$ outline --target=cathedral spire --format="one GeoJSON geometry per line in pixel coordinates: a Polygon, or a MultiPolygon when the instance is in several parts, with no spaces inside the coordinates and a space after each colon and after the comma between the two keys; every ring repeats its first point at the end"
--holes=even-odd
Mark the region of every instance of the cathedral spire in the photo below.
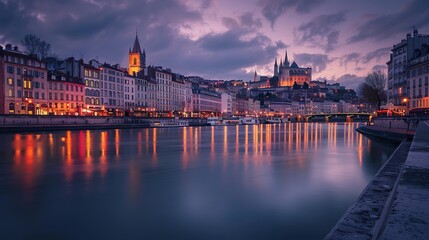
{"type": "Polygon", "coordinates": [[[284,65],[287,67],[289,67],[290,64],[289,63],[287,51],[286,49],[285,54],[285,60],[284,65]]]}
{"type": "Polygon", "coordinates": [[[274,70],[273,74],[274,72],[274,76],[278,76],[278,69],[277,58],[275,58],[274,70]]]}
{"type": "Polygon", "coordinates": [[[132,53],[141,53],[141,50],[138,38],[137,32],[136,30],[136,35],[132,50],[132,53]]]}

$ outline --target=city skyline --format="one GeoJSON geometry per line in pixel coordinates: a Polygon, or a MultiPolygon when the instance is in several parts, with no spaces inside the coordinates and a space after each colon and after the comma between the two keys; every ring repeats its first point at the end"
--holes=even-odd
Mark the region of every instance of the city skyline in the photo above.
{"type": "Polygon", "coordinates": [[[428,32],[429,12],[428,3],[422,0],[398,1],[386,1],[350,3],[331,1],[303,1],[281,0],[235,1],[231,3],[224,1],[177,1],[173,0],[159,1],[137,1],[127,0],[116,2],[88,0],[61,2],[52,1],[0,1],[0,18],[4,26],[0,32],[0,46],[8,43],[17,44],[28,33],[34,34],[52,44],[52,51],[62,57],[72,56],[88,60],[96,58],[103,62],[118,63],[125,67],[128,60],[128,52],[137,31],[142,47],[146,50],[148,65],[161,65],[185,75],[197,75],[210,79],[235,79],[252,80],[255,69],[260,75],[271,75],[275,57],[279,61],[287,50],[291,61],[295,60],[300,67],[313,67],[313,78],[342,79],[353,78],[353,74],[361,77],[373,70],[385,70],[391,47],[415,27],[422,33],[428,32]]]}

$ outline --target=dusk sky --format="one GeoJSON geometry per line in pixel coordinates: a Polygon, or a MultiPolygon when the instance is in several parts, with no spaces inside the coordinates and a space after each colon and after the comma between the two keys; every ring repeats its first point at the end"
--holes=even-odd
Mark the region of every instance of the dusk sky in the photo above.
{"type": "Polygon", "coordinates": [[[290,59],[296,61],[300,67],[313,67],[313,79],[324,78],[335,80],[351,81],[353,75],[362,76],[375,69],[385,70],[390,48],[401,40],[415,27],[423,34],[429,34],[429,0],[379,0],[375,1],[305,0],[165,0],[64,0],[0,0],[0,46],[7,43],[18,44],[26,33],[34,34],[52,44],[52,51],[62,58],[70,56],[78,58],[83,57],[85,61],[96,58],[101,62],[116,63],[126,66],[128,59],[128,50],[132,45],[137,29],[141,46],[146,49],[148,64],[159,65],[185,75],[197,75],[210,79],[242,79],[247,81],[251,79],[255,70],[262,75],[272,75],[274,58],[284,58],[286,48],[290,59]]]}

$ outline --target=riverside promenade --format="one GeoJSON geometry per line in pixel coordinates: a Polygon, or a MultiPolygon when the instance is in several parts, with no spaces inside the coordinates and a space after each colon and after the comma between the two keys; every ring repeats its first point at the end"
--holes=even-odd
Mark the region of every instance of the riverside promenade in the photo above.
{"type": "Polygon", "coordinates": [[[418,126],[415,131],[415,135],[412,141],[403,141],[373,179],[364,190],[353,205],[349,209],[326,237],[326,239],[429,239],[429,121],[419,121],[418,126]]]}

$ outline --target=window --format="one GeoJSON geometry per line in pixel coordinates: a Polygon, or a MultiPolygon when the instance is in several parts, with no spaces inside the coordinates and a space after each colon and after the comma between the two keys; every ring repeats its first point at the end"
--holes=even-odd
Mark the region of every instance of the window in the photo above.
{"type": "Polygon", "coordinates": [[[14,70],[13,66],[7,66],[7,73],[12,74],[14,73],[14,70]]]}
{"type": "Polygon", "coordinates": [[[52,94],[53,93],[49,92],[49,100],[52,100],[52,94]]]}
{"type": "Polygon", "coordinates": [[[8,97],[14,97],[14,90],[13,89],[9,89],[8,92],[8,97]]]}
{"type": "Polygon", "coordinates": [[[19,90],[17,92],[17,97],[20,98],[22,97],[22,92],[23,91],[19,90]]]}
{"type": "Polygon", "coordinates": [[[13,79],[12,78],[8,78],[7,83],[8,81],[8,85],[13,85],[13,79]]]}
{"type": "Polygon", "coordinates": [[[16,71],[17,69],[17,75],[21,75],[21,68],[17,68],[16,71]]]}
{"type": "Polygon", "coordinates": [[[17,79],[17,86],[22,86],[22,82],[21,79],[17,79]]]}

